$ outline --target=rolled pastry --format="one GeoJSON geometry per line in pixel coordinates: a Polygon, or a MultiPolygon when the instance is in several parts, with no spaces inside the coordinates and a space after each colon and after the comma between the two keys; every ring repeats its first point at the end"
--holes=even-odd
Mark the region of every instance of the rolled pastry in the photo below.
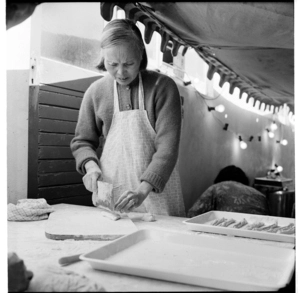
{"type": "Polygon", "coordinates": [[[232,224],[236,222],[236,220],[232,219],[230,219],[226,221],[219,225],[219,226],[226,227],[227,227],[232,224]]]}
{"type": "Polygon", "coordinates": [[[237,228],[238,228],[238,229],[243,227],[244,226],[248,224],[247,220],[244,218],[243,220],[237,223],[232,227],[237,228]]]}
{"type": "Polygon", "coordinates": [[[216,219],[212,224],[212,225],[217,226],[226,221],[226,217],[225,219],[224,217],[220,219],[216,219]]]}

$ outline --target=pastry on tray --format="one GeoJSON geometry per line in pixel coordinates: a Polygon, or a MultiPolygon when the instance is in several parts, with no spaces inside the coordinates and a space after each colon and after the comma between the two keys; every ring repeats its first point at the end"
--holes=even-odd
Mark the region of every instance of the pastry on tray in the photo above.
{"type": "Polygon", "coordinates": [[[272,224],[265,225],[263,222],[259,221],[249,224],[247,220],[244,217],[242,221],[237,222],[234,218],[228,219],[227,220],[224,216],[220,219],[216,219],[210,224],[214,226],[225,227],[230,227],[240,229],[244,227],[247,230],[259,231],[264,232],[275,233],[279,232],[281,234],[295,234],[295,224],[293,223],[288,224],[290,225],[284,226],[278,226],[278,221],[276,221],[272,224]],[[235,224],[232,226],[230,225],[235,224]]]}
{"type": "Polygon", "coordinates": [[[237,229],[241,228],[249,223],[247,221],[244,217],[243,220],[237,223],[233,226],[233,228],[237,228],[237,229]]]}

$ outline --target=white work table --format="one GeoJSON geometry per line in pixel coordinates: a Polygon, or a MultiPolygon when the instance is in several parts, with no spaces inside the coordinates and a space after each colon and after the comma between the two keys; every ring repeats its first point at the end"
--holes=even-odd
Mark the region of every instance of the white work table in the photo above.
{"type": "MultiPolygon", "coordinates": [[[[58,262],[59,258],[70,255],[87,253],[108,243],[108,241],[101,241],[83,240],[79,241],[73,240],[56,240],[48,239],[45,235],[45,228],[47,220],[24,222],[8,222],[8,252],[15,252],[19,257],[23,259],[27,268],[35,274],[41,266],[53,265],[60,267],[58,262]]],[[[97,270],[93,269],[87,261],[80,261],[64,267],[64,268],[85,276],[90,279],[96,281],[104,287],[106,291],[219,291],[215,289],[170,282],[128,275],[97,270]]],[[[156,216],[157,221],[153,222],[134,221],[140,215],[133,212],[130,217],[139,230],[147,228],[160,230],[164,230],[192,234],[200,234],[206,237],[217,237],[215,238],[225,237],[234,241],[244,241],[293,248],[292,244],[251,239],[236,237],[232,237],[206,233],[194,232],[187,229],[186,225],[182,223],[186,218],[162,216],[156,216]]],[[[55,211],[66,209],[68,205],[64,204],[53,205],[55,211]]]]}

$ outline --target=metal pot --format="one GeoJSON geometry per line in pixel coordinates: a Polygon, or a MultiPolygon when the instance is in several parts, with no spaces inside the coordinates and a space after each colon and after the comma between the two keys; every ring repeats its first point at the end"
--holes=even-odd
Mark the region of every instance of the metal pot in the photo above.
{"type": "Polygon", "coordinates": [[[280,191],[272,192],[267,195],[269,206],[270,211],[270,215],[274,216],[283,217],[295,217],[295,190],[288,190],[286,191],[282,190],[280,191]]]}

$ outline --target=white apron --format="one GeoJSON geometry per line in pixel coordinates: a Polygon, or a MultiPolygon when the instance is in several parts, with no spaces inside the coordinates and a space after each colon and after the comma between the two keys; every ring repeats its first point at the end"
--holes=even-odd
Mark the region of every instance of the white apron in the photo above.
{"type": "MultiPolygon", "coordinates": [[[[119,111],[119,102],[116,81],[114,83],[114,113],[111,126],[104,146],[100,161],[100,168],[102,172],[103,181],[113,184],[114,187],[113,192],[114,202],[116,202],[122,193],[128,190],[134,190],[140,185],[140,178],[150,163],[153,155],[156,151],[154,143],[156,134],[149,121],[144,104],[144,95],[141,77],[139,73],[139,109],[126,111],[119,111]]],[[[144,201],[142,205],[132,211],[139,212],[149,212],[154,214],[186,217],[179,175],[176,165],[162,193],[150,192],[148,196],[144,201]]]]}

